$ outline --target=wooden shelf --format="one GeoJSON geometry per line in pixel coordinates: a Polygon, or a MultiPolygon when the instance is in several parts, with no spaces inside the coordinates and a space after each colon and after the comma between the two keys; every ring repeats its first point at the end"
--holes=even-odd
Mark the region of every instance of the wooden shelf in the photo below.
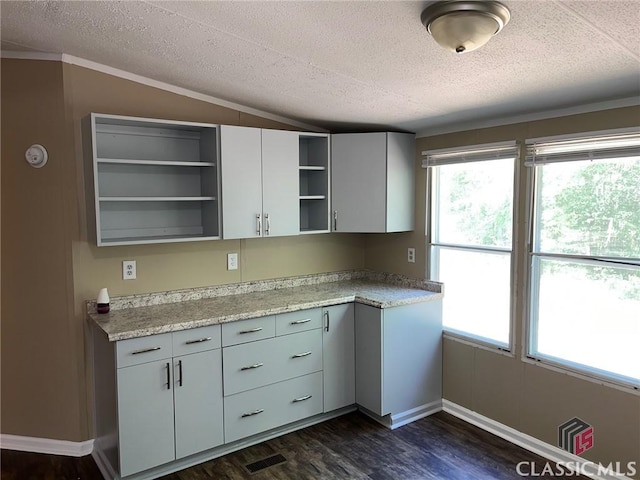
{"type": "Polygon", "coordinates": [[[198,201],[212,201],[217,199],[213,196],[196,196],[194,197],[100,197],[99,200],[101,202],[162,202],[189,201],[193,202],[198,201]]]}
{"type": "Polygon", "coordinates": [[[117,164],[140,165],[174,166],[195,167],[215,167],[217,163],[211,162],[204,162],[182,161],[176,160],[172,161],[154,160],[123,159],[104,158],[97,158],[96,160],[98,164],[117,164]]]}
{"type": "Polygon", "coordinates": [[[309,171],[325,171],[327,167],[323,166],[319,166],[301,165],[299,167],[300,170],[309,171]]]}
{"type": "Polygon", "coordinates": [[[327,196],[323,195],[307,195],[305,196],[299,196],[300,200],[325,200],[327,196]]]}
{"type": "Polygon", "coordinates": [[[220,231],[219,214],[219,177],[217,168],[218,160],[218,125],[95,114],[91,114],[93,148],[94,190],[96,201],[96,229],[98,246],[171,242],[219,238],[220,231]]]}

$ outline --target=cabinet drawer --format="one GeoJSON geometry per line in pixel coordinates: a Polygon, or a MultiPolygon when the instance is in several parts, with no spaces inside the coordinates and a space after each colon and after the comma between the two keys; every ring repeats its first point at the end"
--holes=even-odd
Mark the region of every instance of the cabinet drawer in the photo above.
{"type": "Polygon", "coordinates": [[[164,334],[152,335],[143,337],[119,341],[116,344],[116,356],[118,368],[145,363],[158,360],[172,357],[172,333],[166,333],[164,334]]]}
{"type": "Polygon", "coordinates": [[[276,338],[275,346],[275,350],[277,354],[277,363],[278,381],[284,380],[304,375],[322,370],[323,361],[322,342],[322,333],[321,329],[311,330],[311,331],[294,334],[276,338]]]}
{"type": "Polygon", "coordinates": [[[224,395],[227,396],[266,385],[322,370],[322,333],[320,329],[315,330],[229,347],[223,349],[223,371],[224,395]]]}
{"type": "Polygon", "coordinates": [[[176,356],[221,348],[221,329],[219,324],[174,332],[173,333],[173,355],[176,356]]]}
{"type": "Polygon", "coordinates": [[[225,443],[229,443],[252,435],[321,413],[322,409],[322,372],[312,374],[292,379],[234,395],[224,399],[224,413],[225,443]]]}
{"type": "Polygon", "coordinates": [[[227,346],[240,344],[268,338],[275,336],[275,316],[271,316],[263,317],[224,324],[222,326],[222,346],[227,346]]]}
{"type": "Polygon", "coordinates": [[[322,324],[322,308],[316,308],[314,309],[303,310],[299,311],[276,315],[276,336],[284,335],[321,328],[322,324]]]}

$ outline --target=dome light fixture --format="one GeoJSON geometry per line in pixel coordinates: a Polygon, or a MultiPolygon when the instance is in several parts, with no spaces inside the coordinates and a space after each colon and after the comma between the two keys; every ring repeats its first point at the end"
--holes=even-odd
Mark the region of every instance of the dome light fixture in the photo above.
{"type": "Polygon", "coordinates": [[[421,13],[421,21],[436,42],[444,48],[459,54],[473,51],[484,45],[508,23],[511,15],[507,7],[496,1],[440,1],[430,5],[421,13]]]}

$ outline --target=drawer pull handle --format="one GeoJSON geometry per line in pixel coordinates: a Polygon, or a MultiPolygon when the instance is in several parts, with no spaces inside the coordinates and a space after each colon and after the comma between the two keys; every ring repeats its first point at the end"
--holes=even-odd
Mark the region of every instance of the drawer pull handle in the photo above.
{"type": "Polygon", "coordinates": [[[291,358],[293,359],[298,358],[305,357],[309,355],[311,355],[312,352],[310,351],[306,352],[293,355],[291,358]]]}
{"type": "Polygon", "coordinates": [[[251,329],[247,330],[243,330],[238,332],[240,334],[245,334],[258,332],[264,329],[262,328],[264,327],[258,327],[251,329]]]}
{"type": "Polygon", "coordinates": [[[136,351],[135,351],[130,354],[135,355],[146,353],[148,353],[154,351],[160,350],[161,348],[162,347],[158,346],[150,348],[136,351]]]}
{"type": "Polygon", "coordinates": [[[212,339],[212,337],[206,337],[204,338],[203,338],[195,340],[190,340],[186,342],[184,342],[188,345],[205,342],[213,340],[212,339]]]}
{"type": "Polygon", "coordinates": [[[241,367],[241,371],[249,370],[258,368],[263,366],[265,364],[261,363],[257,363],[249,366],[241,367]]]}
{"type": "Polygon", "coordinates": [[[291,325],[297,325],[307,323],[311,321],[311,319],[309,318],[306,319],[294,321],[291,322],[291,325]]]}
{"type": "Polygon", "coordinates": [[[307,395],[305,396],[293,399],[292,403],[296,403],[305,401],[312,398],[312,395],[307,395]]]}
{"type": "Polygon", "coordinates": [[[264,410],[263,409],[259,409],[249,413],[245,413],[241,415],[241,418],[251,417],[252,416],[257,415],[264,412],[264,410]]]}

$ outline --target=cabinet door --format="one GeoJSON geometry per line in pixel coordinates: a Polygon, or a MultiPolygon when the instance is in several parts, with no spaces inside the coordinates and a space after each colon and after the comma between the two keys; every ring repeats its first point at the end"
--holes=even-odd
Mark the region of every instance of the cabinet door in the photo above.
{"type": "Polygon", "coordinates": [[[261,236],[257,216],[262,216],[262,178],[261,155],[261,130],[256,128],[229,126],[220,126],[221,156],[220,160],[221,172],[222,211],[223,239],[252,238],[261,236]]]}
{"type": "Polygon", "coordinates": [[[359,134],[337,134],[331,136],[331,193],[332,209],[334,216],[333,231],[342,232],[386,232],[386,184],[387,168],[386,164],[387,140],[385,132],[359,134]]]}
{"type": "Polygon", "coordinates": [[[182,458],[220,445],[224,442],[223,431],[222,368],[221,349],[216,349],[174,358],[175,443],[176,459],[182,458]]]}
{"type": "Polygon", "coordinates": [[[395,414],[416,409],[440,400],[442,395],[442,301],[433,301],[399,306],[382,310],[384,347],[383,360],[383,406],[385,413],[395,414]]]}
{"type": "Polygon", "coordinates": [[[173,391],[171,381],[171,359],[165,359],[143,364],[117,369],[117,389],[120,474],[123,477],[175,460],[174,437],[173,391]]]}
{"type": "MultiPolygon", "coordinates": [[[[385,410],[383,403],[383,357],[384,353],[383,342],[383,310],[363,304],[356,304],[355,315],[356,373],[356,403],[379,416],[383,416],[391,412],[385,410]]],[[[402,375],[399,371],[395,375],[402,375]]]]}
{"type": "Polygon", "coordinates": [[[265,236],[281,236],[298,235],[300,228],[300,214],[299,197],[300,193],[299,180],[299,144],[297,132],[262,129],[263,216],[263,231],[265,236]]]}
{"type": "Polygon", "coordinates": [[[387,137],[387,180],[386,187],[387,191],[386,206],[386,232],[395,232],[410,231],[414,229],[415,177],[415,136],[411,134],[394,132],[388,132],[387,137]]]}
{"type": "Polygon", "coordinates": [[[324,308],[323,349],[324,400],[324,411],[328,412],[355,403],[355,351],[354,304],[351,303],[324,308]]]}

